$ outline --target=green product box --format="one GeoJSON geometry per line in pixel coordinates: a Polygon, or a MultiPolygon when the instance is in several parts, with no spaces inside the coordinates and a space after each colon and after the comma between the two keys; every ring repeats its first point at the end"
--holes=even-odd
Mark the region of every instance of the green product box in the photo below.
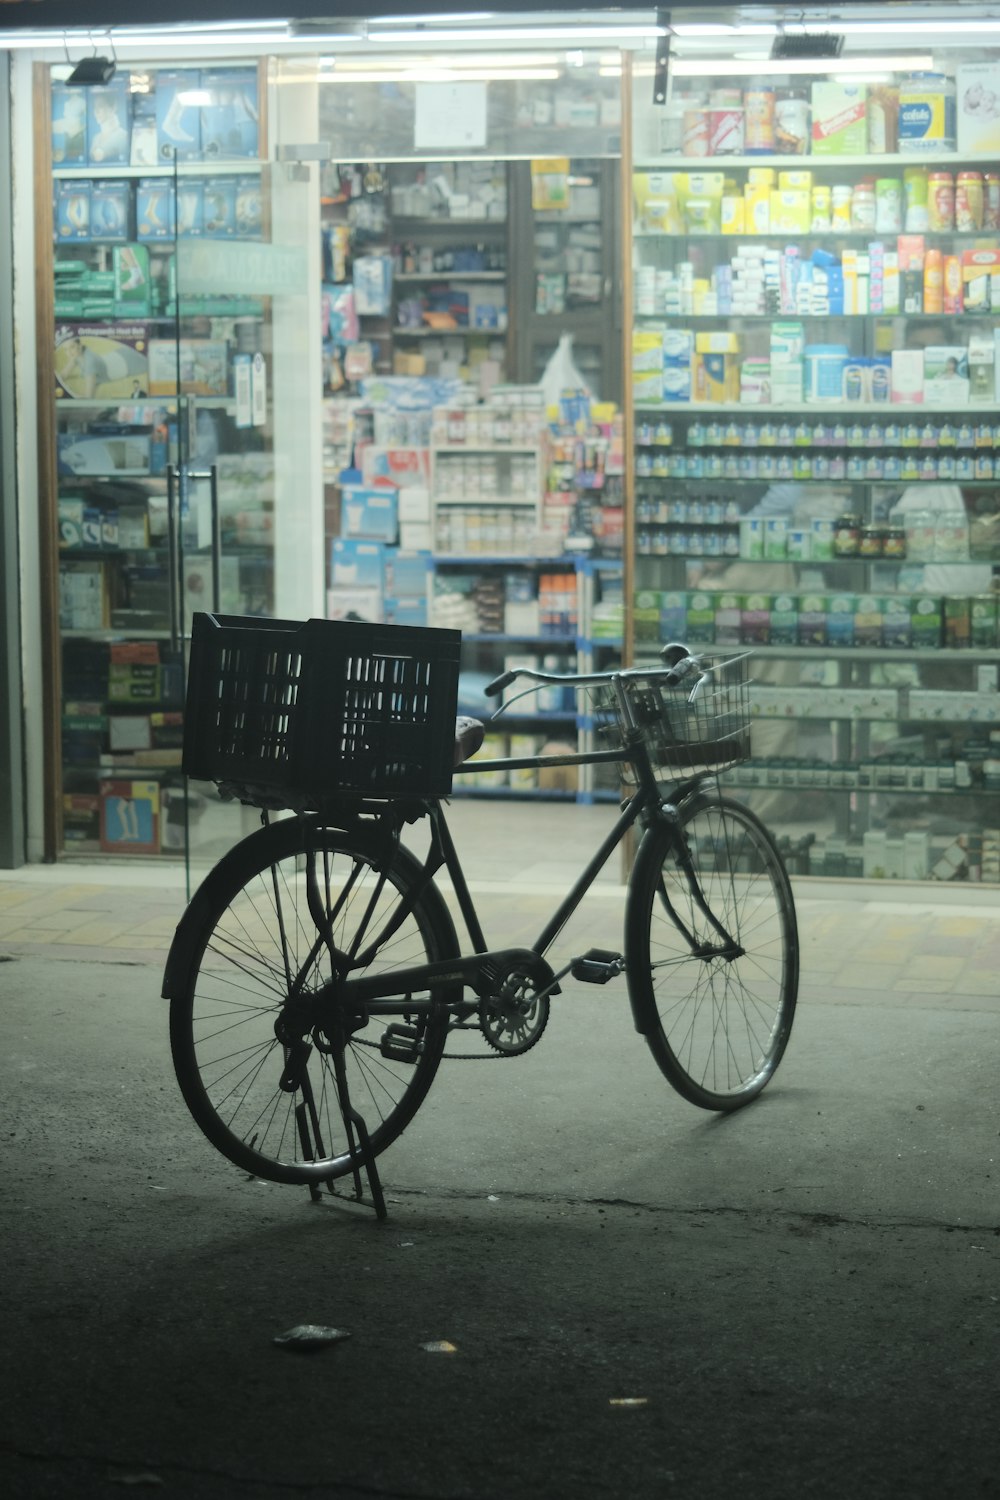
{"type": "Polygon", "coordinates": [[[827,596],[819,594],[801,595],[798,601],[797,638],[798,644],[804,646],[823,645],[827,644],[827,621],[828,607],[827,596]]]}
{"type": "Polygon", "coordinates": [[[880,596],[862,595],[857,598],[854,620],[854,645],[859,646],[880,646],[882,642],[884,609],[884,601],[880,596]]]}
{"type": "Polygon", "coordinates": [[[796,596],[788,594],[777,594],[772,598],[770,628],[770,640],[773,645],[795,645],[798,638],[798,600],[796,596]]]}
{"type": "Polygon", "coordinates": [[[882,644],[889,648],[909,648],[912,643],[911,598],[906,595],[893,595],[886,598],[883,616],[882,635],[882,644]]]}
{"type": "Polygon", "coordinates": [[[913,596],[911,612],[912,632],[912,644],[914,648],[939,648],[942,640],[942,598],[935,596],[921,596],[913,596]]]}
{"type": "Polygon", "coordinates": [[[846,594],[834,594],[827,597],[827,644],[834,646],[853,646],[855,642],[855,621],[858,610],[857,596],[846,594]]]}
{"type": "Polygon", "coordinates": [[[742,640],[742,618],[743,596],[737,593],[723,592],[716,595],[715,612],[715,639],[718,644],[727,645],[739,645],[742,640]]]}
{"type": "Polygon", "coordinates": [[[971,632],[971,644],[973,648],[995,648],[998,643],[997,608],[997,597],[991,594],[973,596],[970,600],[971,632]]]}
{"type": "Polygon", "coordinates": [[[770,640],[772,599],[770,594],[752,593],[744,596],[741,617],[742,640],[746,644],[768,644],[770,640]]]}
{"type": "Polygon", "coordinates": [[[944,623],[944,643],[947,648],[968,648],[972,640],[972,620],[971,599],[967,596],[946,596],[943,601],[944,623]]]}
{"type": "Polygon", "coordinates": [[[660,638],[660,610],[661,592],[654,590],[636,591],[634,598],[634,633],[636,642],[658,642],[660,638]]]}
{"type": "Polygon", "coordinates": [[[144,245],[130,243],[113,247],[113,272],[111,277],[116,317],[145,318],[151,316],[152,306],[148,247],[144,245]]]}
{"type": "Polygon", "coordinates": [[[715,642],[715,596],[710,592],[695,591],[688,596],[686,620],[686,635],[687,643],[704,644],[715,642]]]}

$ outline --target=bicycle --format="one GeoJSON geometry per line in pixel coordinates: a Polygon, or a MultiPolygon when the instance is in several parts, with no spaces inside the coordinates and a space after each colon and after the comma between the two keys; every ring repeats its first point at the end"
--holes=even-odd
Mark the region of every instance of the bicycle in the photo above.
{"type": "Polygon", "coordinates": [[[521,669],[504,673],[486,688],[493,697],[523,679],[529,692],[551,683],[590,693],[594,744],[573,755],[473,761],[484,732],[479,721],[455,720],[460,632],[198,614],[194,619],[185,722],[184,770],[261,809],[262,826],[227,853],[203,881],[178,924],[164,973],[174,1067],[184,1100],[205,1136],[226,1158],[256,1177],[308,1185],[314,1197],[349,1173],[360,1200],[363,1168],[380,1218],[386,1209],[374,1159],[406,1128],[428,1093],[452,1031],[476,1028],[495,1053],[518,1056],[539,1042],[562,978],[603,985],[624,973],[634,1022],[667,1079],[685,1099],[708,1110],[733,1111],[758,1096],[777,1068],[789,1039],[798,991],[798,940],[791,884],[771,836],[750,809],[721,793],[717,774],[749,755],[749,658],[693,654],[677,643],[664,648],[664,666],[571,676],[521,669]],[[624,792],[617,820],[530,948],[489,949],[443,810],[455,774],[543,765],[592,765],[617,764],[624,792]],[[633,828],[641,834],[628,879],[622,946],[576,954],[555,971],[546,956],[603,866],[633,828]],[[421,861],[401,841],[405,826],[427,818],[430,847],[421,861]],[[464,950],[435,875],[446,872],[469,940],[464,950]]]}

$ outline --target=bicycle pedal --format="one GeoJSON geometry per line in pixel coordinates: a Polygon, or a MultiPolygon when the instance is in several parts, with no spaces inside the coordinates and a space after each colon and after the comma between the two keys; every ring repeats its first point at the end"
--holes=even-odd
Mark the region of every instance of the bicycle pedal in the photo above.
{"type": "Polygon", "coordinates": [[[417,1027],[392,1022],[386,1029],[380,1040],[379,1049],[382,1056],[388,1059],[408,1063],[415,1063],[424,1050],[417,1027]]]}
{"type": "Polygon", "coordinates": [[[621,954],[604,950],[593,949],[574,960],[571,967],[571,973],[574,979],[583,982],[602,985],[621,974],[625,967],[625,961],[621,954]]]}

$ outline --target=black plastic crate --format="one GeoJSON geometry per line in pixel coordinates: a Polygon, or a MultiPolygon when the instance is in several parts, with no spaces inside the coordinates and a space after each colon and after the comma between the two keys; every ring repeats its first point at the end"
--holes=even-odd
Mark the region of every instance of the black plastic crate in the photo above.
{"type": "Polygon", "coordinates": [[[301,623],[253,616],[194,614],[184,727],[183,771],[193,778],[215,781],[245,801],[272,807],[317,808],[343,794],[447,796],[451,791],[461,632],[313,619],[301,623]]]}

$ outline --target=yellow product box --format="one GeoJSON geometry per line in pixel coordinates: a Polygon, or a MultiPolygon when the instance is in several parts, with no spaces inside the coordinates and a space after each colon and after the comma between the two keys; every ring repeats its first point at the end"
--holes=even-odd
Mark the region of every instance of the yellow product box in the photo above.
{"type": "Polygon", "coordinates": [[[771,232],[781,232],[808,233],[811,222],[811,193],[807,190],[790,190],[774,189],[770,191],[769,226],[771,232]]]}
{"type": "Polygon", "coordinates": [[[700,354],[711,353],[727,353],[734,354],[740,352],[741,342],[738,332],[718,331],[698,332],[695,336],[695,351],[700,354]]]}
{"type": "Polygon", "coordinates": [[[775,185],[776,179],[776,169],[768,167],[753,167],[748,170],[746,183],[750,186],[763,186],[769,189],[775,185]]]}
{"type": "Polygon", "coordinates": [[[633,396],[635,401],[639,403],[657,403],[662,402],[664,393],[664,374],[662,366],[654,370],[639,372],[633,374],[633,396]]]}
{"type": "Polygon", "coordinates": [[[721,201],[721,207],[720,226],[722,234],[741,234],[745,232],[746,222],[745,202],[742,196],[735,192],[725,194],[721,201]]]}
{"type": "Polygon", "coordinates": [[[800,190],[812,191],[813,183],[813,172],[808,169],[798,169],[794,170],[783,170],[778,173],[778,188],[783,191],[800,190]]]}
{"type": "Polygon", "coordinates": [[[722,171],[707,171],[705,172],[688,172],[676,174],[676,187],[678,195],[681,199],[693,198],[712,198],[721,199],[724,189],[725,177],[722,171]]]}
{"type": "Polygon", "coordinates": [[[638,172],[633,174],[633,197],[636,219],[643,228],[668,233],[678,233],[681,229],[681,222],[677,199],[676,173],[644,173],[638,172]]]}
{"type": "Polygon", "coordinates": [[[748,183],[744,190],[744,220],[745,232],[751,234],[767,234],[770,229],[770,220],[771,188],[769,184],[752,184],[748,183]]]}
{"type": "Polygon", "coordinates": [[[635,329],[632,336],[632,373],[639,373],[662,369],[663,361],[663,333],[658,330],[645,330],[635,329]]]}
{"type": "Polygon", "coordinates": [[[726,403],[739,401],[740,389],[740,362],[738,354],[712,353],[695,353],[693,369],[693,396],[696,401],[726,403]]]}

